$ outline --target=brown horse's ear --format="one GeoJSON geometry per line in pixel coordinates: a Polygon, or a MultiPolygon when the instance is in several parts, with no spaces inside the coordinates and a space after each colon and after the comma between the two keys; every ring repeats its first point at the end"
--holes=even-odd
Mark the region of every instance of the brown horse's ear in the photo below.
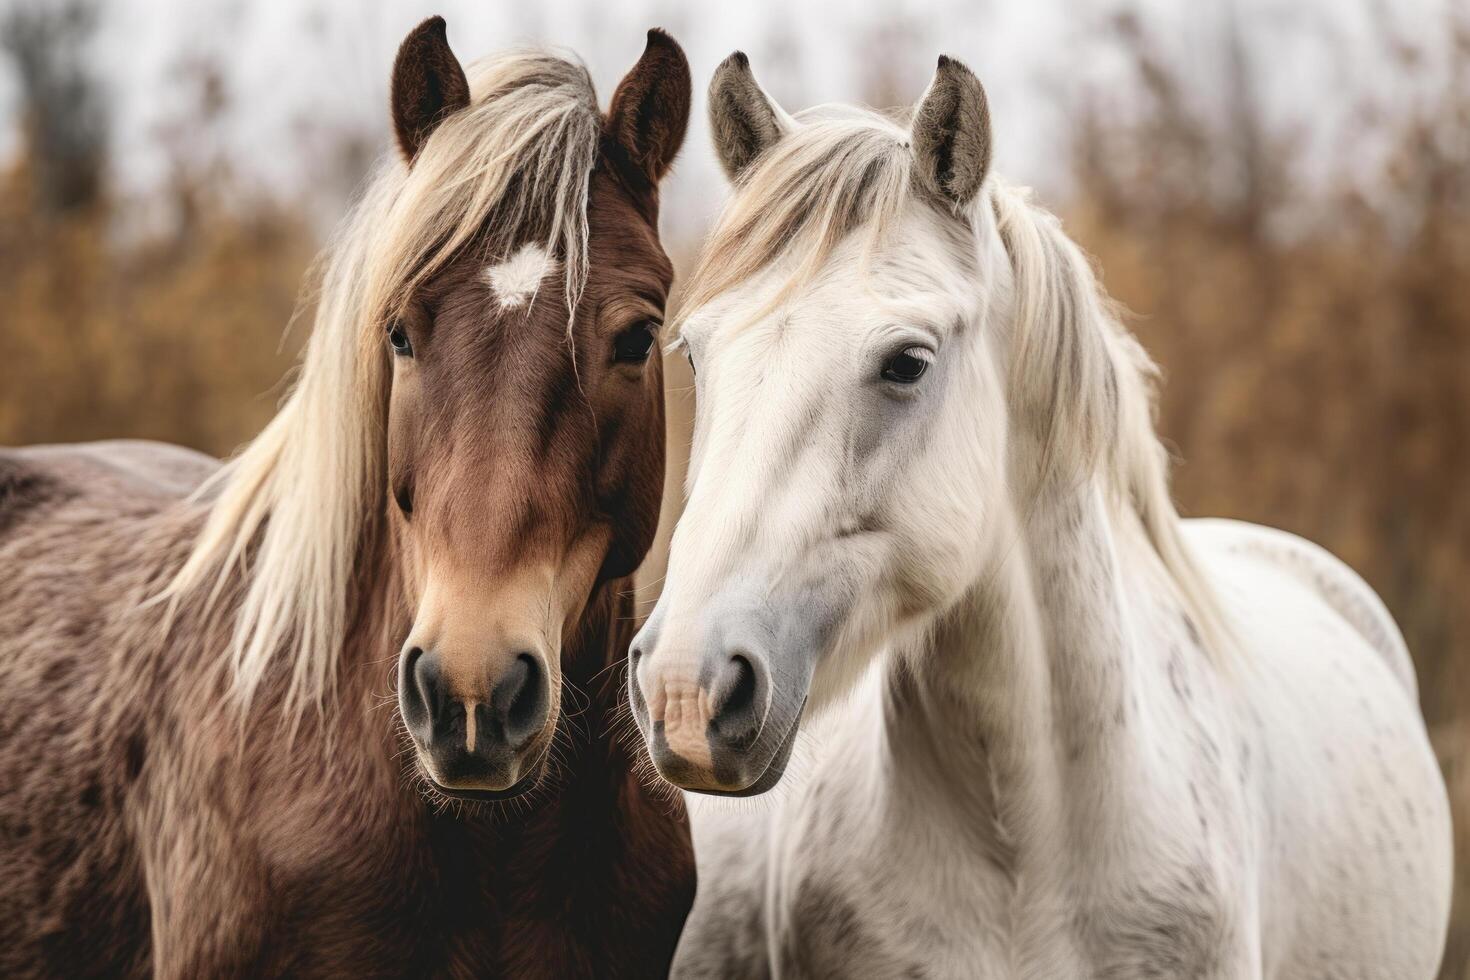
{"type": "Polygon", "coordinates": [[[779,140],[794,124],[793,120],[770,99],[755,80],[746,55],[737,50],[718,66],[709,86],[709,115],[713,138],[718,157],[728,177],[734,182],[761,153],[779,140]]]}
{"type": "Polygon", "coordinates": [[[916,111],[911,129],[911,138],[916,167],[914,177],[922,188],[956,210],[963,209],[975,199],[989,170],[991,155],[991,128],[987,98],[981,83],[967,67],[959,61],[940,55],[935,76],[916,111]]]}
{"type": "Polygon", "coordinates": [[[605,134],[640,174],[656,185],[668,171],[684,139],[690,111],[692,83],[687,59],[680,45],[662,29],[648,30],[645,50],[640,59],[622,80],[613,94],[604,129],[605,134]]]}
{"type": "Polygon", "coordinates": [[[467,106],[470,101],[469,85],[462,66],[448,45],[444,18],[435,16],[425,20],[409,34],[401,44],[394,63],[391,85],[392,116],[398,143],[406,161],[411,164],[435,127],[447,116],[467,106]]]}

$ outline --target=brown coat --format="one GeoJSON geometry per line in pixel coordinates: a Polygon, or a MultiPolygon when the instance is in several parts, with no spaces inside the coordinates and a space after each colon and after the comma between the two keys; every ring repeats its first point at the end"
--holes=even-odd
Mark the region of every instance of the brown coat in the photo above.
{"type": "Polygon", "coordinates": [[[413,786],[391,698],[392,648],[371,640],[391,615],[376,601],[364,612],[343,665],[334,731],[322,732],[310,715],[289,746],[278,713],[201,712],[199,705],[218,701],[222,672],[207,668],[218,653],[179,640],[189,624],[177,623],[172,644],[150,642],[158,610],[134,610],[189,543],[195,525],[171,508],[215,463],[184,450],[144,442],[7,451],[0,455],[0,665],[0,970],[6,976],[259,976],[652,976],[665,969],[694,890],[689,845],[679,803],[652,795],[632,773],[633,758],[614,734],[623,657],[633,628],[630,604],[616,581],[601,588],[562,657],[567,678],[593,698],[588,710],[565,724],[556,783],[524,803],[431,805],[413,786]]]}

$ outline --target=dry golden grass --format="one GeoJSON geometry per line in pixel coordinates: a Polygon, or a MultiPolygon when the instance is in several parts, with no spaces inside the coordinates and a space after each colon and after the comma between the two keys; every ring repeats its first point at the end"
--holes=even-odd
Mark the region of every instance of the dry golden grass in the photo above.
{"type": "Polygon", "coordinates": [[[275,389],[293,358],[293,348],[282,340],[313,245],[307,230],[276,207],[262,206],[247,220],[211,211],[165,241],[113,242],[113,216],[103,203],[53,216],[31,210],[25,167],[0,177],[0,296],[4,296],[4,358],[0,358],[0,445],[126,436],[161,439],[221,454],[249,438],[275,410],[275,389]]]}

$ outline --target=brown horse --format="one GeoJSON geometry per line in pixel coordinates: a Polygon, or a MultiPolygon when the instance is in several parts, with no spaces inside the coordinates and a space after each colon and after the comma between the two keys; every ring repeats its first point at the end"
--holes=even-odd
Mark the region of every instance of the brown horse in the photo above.
{"type": "Polygon", "coordinates": [[[392,108],[399,149],[374,178],[323,263],[315,325],[296,386],[271,426],[226,466],[182,449],[134,442],[0,452],[0,975],[656,976],[664,973],[694,892],[692,857],[682,809],[648,792],[633,772],[638,758],[615,737],[620,665],[634,624],[628,582],[654,536],[663,476],[662,384],[656,341],[672,270],[657,238],[658,186],[684,137],[690,100],[688,67],[678,44],[658,30],[602,115],[586,69],[544,52],[520,51],[461,68],[436,17],[408,36],[393,67],[392,108]],[[393,717],[394,676],[404,725],[393,717]]]}

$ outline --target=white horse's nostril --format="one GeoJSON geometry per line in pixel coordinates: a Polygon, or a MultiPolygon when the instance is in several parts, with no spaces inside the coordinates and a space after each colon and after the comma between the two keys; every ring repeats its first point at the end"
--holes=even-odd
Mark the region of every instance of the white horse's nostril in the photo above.
{"type": "Polygon", "coordinates": [[[630,651],[630,665],[632,682],[646,701],[647,695],[647,687],[644,681],[643,670],[646,659],[642,648],[635,642],[630,651]]]}

